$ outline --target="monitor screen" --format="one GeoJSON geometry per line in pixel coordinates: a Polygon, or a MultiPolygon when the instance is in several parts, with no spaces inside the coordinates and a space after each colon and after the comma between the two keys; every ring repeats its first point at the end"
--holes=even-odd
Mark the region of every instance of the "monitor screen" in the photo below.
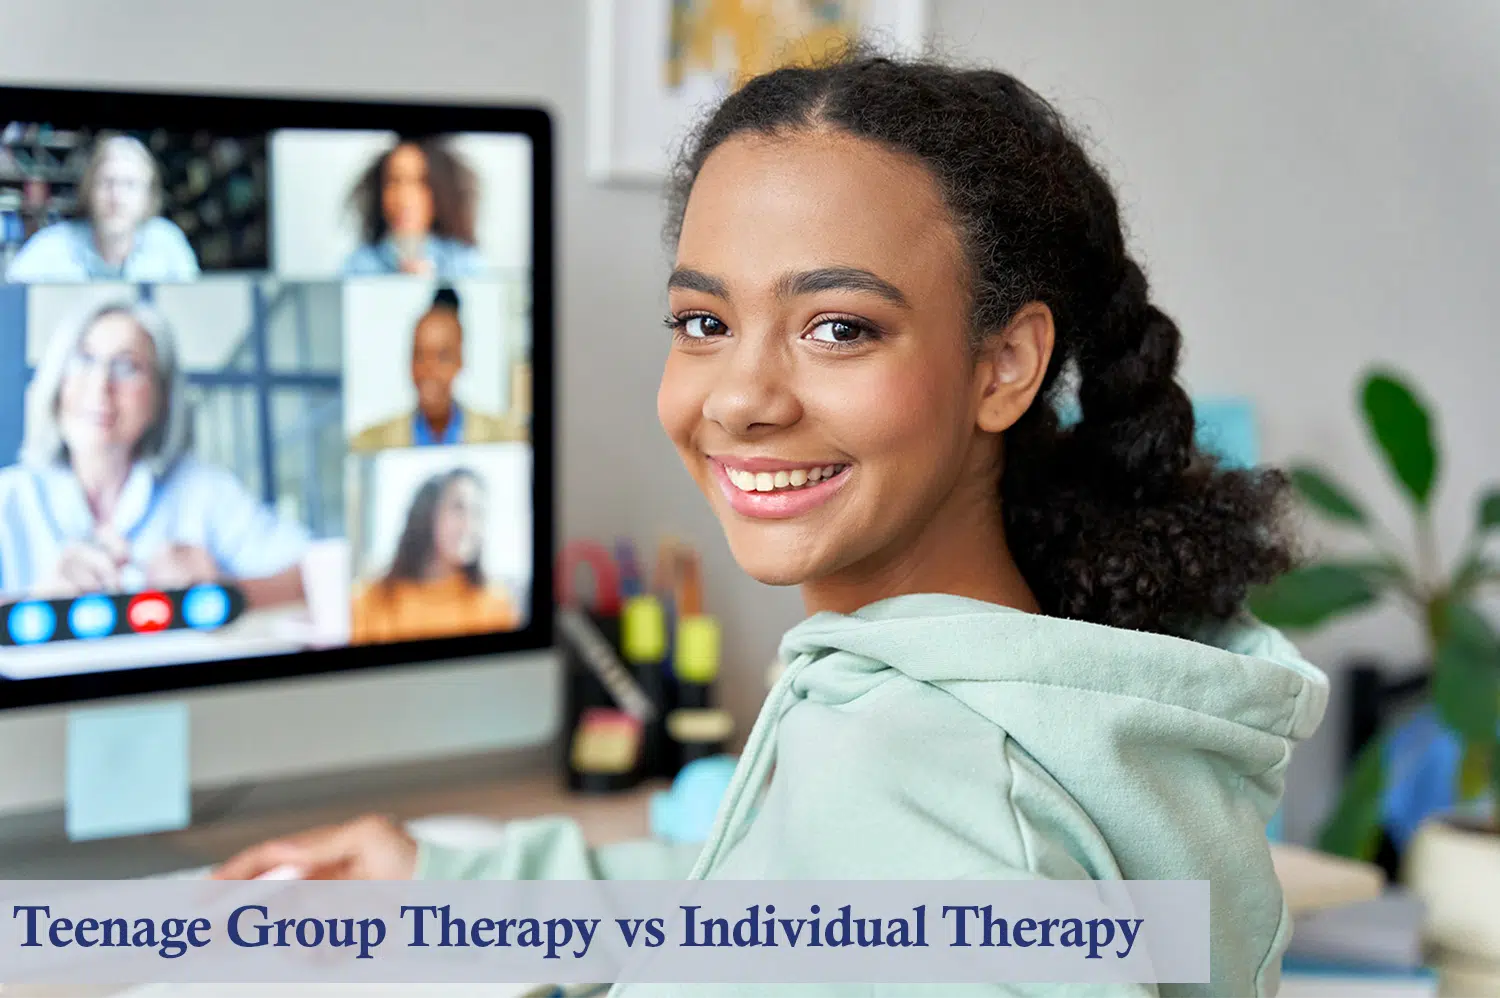
{"type": "Polygon", "coordinates": [[[548,115],[539,109],[0,88],[0,708],[544,647],[550,643],[551,142],[548,115]]]}

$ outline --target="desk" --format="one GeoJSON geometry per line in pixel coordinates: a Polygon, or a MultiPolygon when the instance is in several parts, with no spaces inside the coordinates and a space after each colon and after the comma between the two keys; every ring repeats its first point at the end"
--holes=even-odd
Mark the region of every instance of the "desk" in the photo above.
{"type": "MultiPolygon", "coordinates": [[[[577,821],[591,844],[600,845],[646,837],[649,833],[647,802],[651,793],[666,786],[666,782],[654,782],[624,793],[594,796],[567,793],[554,772],[538,772],[500,778],[472,779],[441,787],[362,796],[317,806],[204,824],[181,832],[152,836],[189,860],[185,866],[214,864],[241,849],[264,840],[375,811],[403,821],[435,815],[468,815],[502,821],[553,814],[568,815],[577,821]]],[[[502,985],[457,985],[420,987],[409,985],[279,985],[185,986],[160,989],[162,998],[273,998],[277,996],[323,998],[419,998],[423,996],[462,998],[507,998],[517,992],[502,985]]],[[[9,985],[0,990],[0,998],[106,998],[121,991],[111,986],[49,986],[9,985]]]]}

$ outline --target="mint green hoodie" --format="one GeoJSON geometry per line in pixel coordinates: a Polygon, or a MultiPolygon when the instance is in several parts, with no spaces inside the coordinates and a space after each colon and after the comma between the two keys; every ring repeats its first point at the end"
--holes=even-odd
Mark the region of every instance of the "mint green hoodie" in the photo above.
{"type": "MultiPolygon", "coordinates": [[[[911,594],[878,602],[850,615],[819,613],[792,628],[781,644],[785,668],[754,726],[709,839],[688,870],[688,851],[645,841],[590,850],[571,821],[548,819],[516,823],[492,851],[467,852],[422,845],[417,876],[433,879],[661,878],[768,879],[1139,879],[1211,881],[1212,985],[1101,989],[1093,994],[1254,996],[1275,994],[1290,924],[1264,831],[1281,798],[1290,750],[1316,730],[1326,706],[1327,680],[1277,632],[1250,620],[1217,628],[1199,642],[1031,614],[953,596],[911,594]]],[[[1086,993],[1076,986],[935,986],[924,990],[907,985],[703,987],[617,986],[614,995],[1053,995],[1086,993]]]]}

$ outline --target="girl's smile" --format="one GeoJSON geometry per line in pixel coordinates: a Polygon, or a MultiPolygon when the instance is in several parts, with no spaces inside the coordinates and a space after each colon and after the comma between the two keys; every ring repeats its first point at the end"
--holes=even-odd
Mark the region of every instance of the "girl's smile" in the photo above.
{"type": "Polygon", "coordinates": [[[771,519],[782,519],[800,516],[831,500],[850,478],[852,465],[846,461],[814,462],[793,462],[770,458],[739,458],[709,456],[709,462],[721,490],[734,512],[747,517],[771,519]]]}

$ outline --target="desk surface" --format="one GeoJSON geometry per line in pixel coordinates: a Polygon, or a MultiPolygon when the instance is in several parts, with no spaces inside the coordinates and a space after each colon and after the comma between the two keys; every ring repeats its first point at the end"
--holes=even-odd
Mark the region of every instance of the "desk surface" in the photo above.
{"type": "MultiPolygon", "coordinates": [[[[577,820],[589,842],[598,845],[644,837],[649,833],[647,799],[666,783],[652,783],[627,792],[609,795],[583,795],[566,792],[553,772],[467,782],[447,787],[373,796],[366,799],[204,824],[181,832],[152,836],[188,859],[184,867],[214,864],[246,846],[282,835],[376,811],[402,821],[438,815],[476,816],[500,821],[551,814],[565,814],[577,820]]],[[[163,986],[140,990],[140,998],[248,998],[306,996],[313,998],[438,998],[513,998],[524,993],[526,986],[497,984],[423,987],[407,985],[307,985],[163,986]]],[[[120,988],[107,986],[47,986],[9,985],[0,990],[0,998],[103,998],[123,994],[120,988]]]]}

